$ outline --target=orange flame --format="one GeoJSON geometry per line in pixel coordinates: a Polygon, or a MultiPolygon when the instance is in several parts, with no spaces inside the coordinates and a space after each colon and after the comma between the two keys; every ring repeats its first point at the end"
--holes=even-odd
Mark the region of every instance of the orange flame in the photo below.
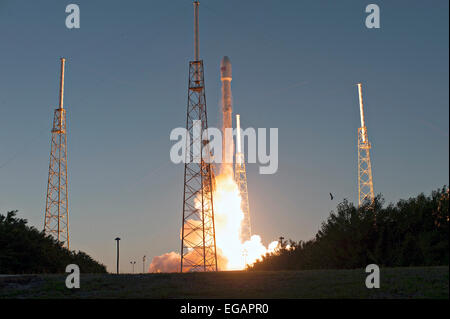
{"type": "Polygon", "coordinates": [[[234,179],[232,169],[225,169],[215,179],[216,184],[213,196],[214,204],[214,212],[216,228],[216,242],[217,252],[222,258],[219,262],[219,269],[224,270],[238,270],[245,269],[246,265],[251,265],[258,259],[269,252],[273,252],[278,246],[278,242],[275,241],[269,244],[268,249],[261,243],[261,237],[257,235],[253,235],[250,240],[242,243],[240,239],[241,229],[241,223],[244,217],[244,214],[241,208],[241,197],[238,186],[234,179]]]}
{"type": "MultiPolygon", "coordinates": [[[[234,179],[232,165],[222,165],[222,170],[220,174],[216,176],[213,197],[216,241],[216,245],[219,270],[241,270],[245,269],[247,265],[251,265],[267,253],[275,251],[278,247],[278,242],[274,241],[269,244],[267,248],[263,245],[260,235],[252,235],[250,240],[242,243],[240,239],[241,229],[241,224],[244,217],[244,214],[241,208],[241,197],[238,186],[234,179]]],[[[152,262],[149,268],[149,272],[179,272],[180,255],[175,252],[170,252],[153,258],[152,262]]],[[[201,254],[195,254],[192,250],[190,258],[197,255],[201,257],[201,254]]],[[[201,236],[194,232],[191,236],[201,236]]],[[[189,223],[193,224],[200,221],[191,221],[189,223]]],[[[201,205],[198,201],[197,204],[201,205]]]]}

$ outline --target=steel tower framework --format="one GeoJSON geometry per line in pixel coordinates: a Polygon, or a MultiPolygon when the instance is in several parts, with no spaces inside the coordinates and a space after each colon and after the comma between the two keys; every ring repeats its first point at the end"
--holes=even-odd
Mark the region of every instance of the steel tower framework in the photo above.
{"type": "Polygon", "coordinates": [[[188,95],[186,128],[189,133],[186,143],[186,157],[184,175],[183,213],[181,236],[181,261],[180,272],[195,271],[217,271],[218,267],[217,262],[213,198],[213,180],[208,137],[202,137],[202,133],[208,130],[204,77],[203,61],[199,59],[198,28],[198,16],[199,2],[194,0],[194,44],[195,60],[189,63],[189,80],[188,95]],[[194,121],[201,124],[201,131],[197,133],[194,121]]]}
{"type": "Polygon", "coordinates": [[[54,236],[65,248],[70,249],[69,234],[68,188],[67,167],[67,142],[66,135],[67,131],[66,120],[66,111],[63,106],[64,92],[64,79],[65,59],[61,57],[60,93],[59,108],[55,109],[54,114],[53,126],[51,132],[51,147],[47,188],[44,228],[44,233],[54,236]]]}
{"type": "Polygon", "coordinates": [[[238,186],[240,192],[241,198],[241,208],[244,214],[244,218],[241,224],[241,241],[244,242],[250,240],[251,236],[251,230],[250,213],[248,197],[248,192],[246,172],[245,162],[245,158],[242,152],[241,147],[241,143],[240,116],[238,113],[236,116],[236,133],[237,148],[236,152],[235,173],[235,180],[238,186]]]}
{"type": "Polygon", "coordinates": [[[363,104],[362,93],[362,83],[357,83],[358,89],[360,109],[361,126],[358,130],[358,141],[357,139],[358,147],[358,199],[359,207],[367,201],[373,203],[374,199],[374,195],[372,173],[370,154],[371,145],[368,140],[367,129],[365,125],[363,104]]]}

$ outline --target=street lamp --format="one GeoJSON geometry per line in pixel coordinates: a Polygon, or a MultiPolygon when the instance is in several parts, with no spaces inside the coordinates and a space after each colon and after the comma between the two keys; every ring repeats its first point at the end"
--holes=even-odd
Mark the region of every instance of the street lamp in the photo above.
{"type": "Polygon", "coordinates": [[[145,273],[145,265],[146,257],[144,254],[143,259],[143,273],[145,273]]]}
{"type": "Polygon", "coordinates": [[[117,274],[119,274],[119,241],[122,240],[118,237],[116,238],[115,239],[117,243],[117,274]]]}
{"type": "Polygon", "coordinates": [[[130,261],[130,264],[132,264],[132,271],[134,275],[134,266],[136,263],[136,261],[130,261]]]}

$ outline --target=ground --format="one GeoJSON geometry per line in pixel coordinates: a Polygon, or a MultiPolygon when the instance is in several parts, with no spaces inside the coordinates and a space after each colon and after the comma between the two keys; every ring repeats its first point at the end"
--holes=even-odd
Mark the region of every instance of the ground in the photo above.
{"type": "Polygon", "coordinates": [[[380,289],[367,289],[365,285],[366,274],[363,269],[349,270],[327,270],[248,272],[241,271],[209,273],[124,275],[104,274],[81,274],[81,289],[67,289],[65,285],[66,275],[44,275],[0,276],[0,298],[190,298],[304,298],[436,298],[449,299],[449,266],[435,267],[381,268],[380,289]]]}

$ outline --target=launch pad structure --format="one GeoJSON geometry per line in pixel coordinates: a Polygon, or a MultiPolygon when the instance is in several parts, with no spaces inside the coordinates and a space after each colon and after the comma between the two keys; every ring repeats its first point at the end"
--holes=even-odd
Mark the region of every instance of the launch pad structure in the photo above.
{"type": "Polygon", "coordinates": [[[210,155],[208,137],[202,138],[202,134],[194,134],[194,121],[201,121],[201,132],[208,130],[204,76],[204,68],[203,61],[199,59],[199,2],[194,0],[194,61],[189,62],[189,79],[187,112],[186,129],[189,133],[186,148],[187,152],[186,157],[184,173],[183,213],[181,235],[181,251],[180,272],[195,271],[218,271],[215,231],[213,197],[213,175],[211,162],[207,160],[210,155]],[[196,149],[200,144],[200,150],[196,149]]]}
{"type": "Polygon", "coordinates": [[[358,202],[359,206],[363,205],[367,201],[373,204],[374,198],[374,194],[371,163],[370,154],[371,144],[368,139],[367,129],[365,125],[364,112],[362,94],[362,83],[357,83],[358,88],[360,111],[361,122],[361,126],[358,130],[358,141],[357,139],[358,147],[358,202]]]}
{"type": "Polygon", "coordinates": [[[59,108],[55,109],[53,123],[51,141],[51,151],[50,156],[47,189],[44,223],[44,232],[48,235],[53,235],[65,248],[70,249],[69,234],[68,188],[67,167],[67,140],[66,111],[63,104],[64,96],[64,82],[65,58],[61,58],[60,93],[59,104],[59,108]]]}

